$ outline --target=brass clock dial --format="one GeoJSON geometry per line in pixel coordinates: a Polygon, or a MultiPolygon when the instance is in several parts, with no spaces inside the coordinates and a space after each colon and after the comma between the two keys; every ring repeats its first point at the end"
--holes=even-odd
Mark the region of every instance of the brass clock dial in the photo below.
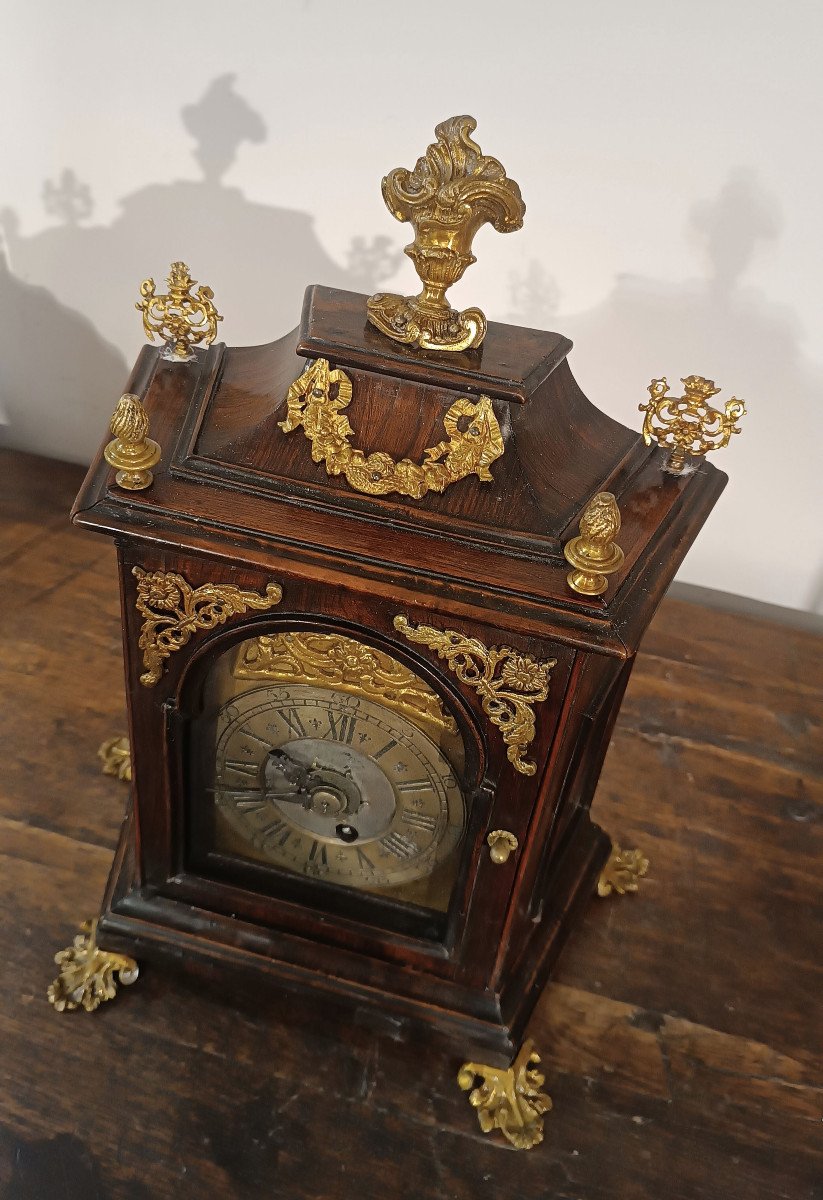
{"type": "Polygon", "coordinates": [[[220,817],[246,842],[255,859],[287,870],[370,891],[391,889],[431,875],[451,854],[461,839],[465,817],[464,801],[450,763],[426,733],[402,715],[368,699],[315,685],[263,686],[241,692],[222,706],[217,718],[214,798],[220,817]]]}

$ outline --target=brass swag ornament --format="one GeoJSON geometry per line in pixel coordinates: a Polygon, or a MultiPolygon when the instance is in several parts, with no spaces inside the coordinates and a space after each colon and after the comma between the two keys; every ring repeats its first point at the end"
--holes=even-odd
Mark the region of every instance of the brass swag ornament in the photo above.
{"type": "Polygon", "coordinates": [[[210,630],[248,609],[266,610],[278,604],[282,598],[282,588],[273,582],[267,586],[265,595],[243,590],[233,585],[208,583],[194,589],[179,573],[149,572],[135,565],[131,572],[137,580],[136,607],[144,618],[138,645],[143,652],[143,664],[146,669],[139,681],[146,687],[155,685],[162,675],[165,659],[188,643],[193,634],[199,630],[210,630]]]}
{"type": "Polygon", "coordinates": [[[540,1090],[545,1082],[545,1076],[535,1068],[541,1061],[530,1038],[525,1042],[510,1068],[497,1068],[473,1062],[464,1063],[457,1076],[459,1087],[469,1093],[469,1103],[476,1109],[480,1128],[484,1134],[498,1129],[516,1149],[530,1149],[543,1141],[543,1115],[553,1107],[549,1096],[540,1090]],[[477,1084],[478,1077],[483,1081],[477,1084]]]}
{"type": "Polygon", "coordinates": [[[603,593],[608,585],[607,576],[620,568],[624,558],[623,551],[613,540],[619,531],[621,523],[620,513],[614,496],[606,491],[594,496],[584,510],[579,525],[580,535],[570,540],[564,547],[564,556],[574,569],[567,576],[567,582],[573,590],[586,595],[598,595],[603,593]]]}
{"type": "Polygon", "coordinates": [[[372,495],[384,495],[394,492],[420,500],[429,490],[441,493],[451,484],[475,473],[482,482],[494,481],[488,466],[505,452],[502,437],[489,397],[482,395],[477,402],[463,396],[453,403],[442,418],[448,439],[426,449],[422,465],[405,458],[397,463],[388,453],[377,451],[367,455],[348,443],[355,432],[343,412],[352,399],[352,382],[341,369],[331,369],[327,359],[318,359],[307,367],[289,388],[286,399],[287,415],[278,425],[286,434],[301,426],[312,445],[312,460],[325,463],[328,476],[344,474],[347,481],[355,490],[372,495]],[[469,420],[463,430],[458,423],[462,417],[469,420]]]}
{"type": "Polygon", "coordinates": [[[487,221],[500,233],[512,232],[522,227],[525,209],[520,190],[497,159],[484,155],[471,136],[477,125],[473,116],[455,116],[435,127],[437,142],[431,144],[412,170],[396,168],[381,182],[384,201],[396,220],[412,223],[416,238],[406,249],[424,286],[416,297],[377,293],[368,302],[368,320],[391,339],[428,350],[461,351],[480,346],[486,334],[486,316],[476,307],[459,312],[449,305],[444,294],[476,259],[470,250],[474,236],[487,221]]]}
{"type": "Polygon", "coordinates": [[[110,431],[116,436],[104,449],[105,460],[117,471],[115,478],[117,485],[127,490],[142,490],[148,488],[154,479],[151,469],[161,458],[161,449],[158,443],[147,436],[149,429],[149,419],[141,400],[137,395],[127,393],[121,396],[110,423],[110,431]]]}
{"type": "Polygon", "coordinates": [[[192,290],[197,281],[191,278],[188,266],[182,260],[172,263],[167,280],[168,294],[156,295],[154,278],[146,278],[139,287],[143,299],[134,305],[143,315],[143,325],[147,338],[152,342],[157,335],[165,344],[161,357],[182,362],[193,360],[192,347],[202,342],[209,346],[216,338],[218,322],[223,320],[213,303],[214,292],[208,285],[201,285],[193,295],[192,290]]]}
{"type": "Polygon", "coordinates": [[[680,397],[668,396],[669,386],[665,377],[653,379],[648,386],[649,400],[638,407],[645,415],[642,431],[645,443],[649,446],[654,440],[671,452],[664,469],[670,473],[681,474],[694,470],[694,465],[689,463],[690,459],[727,446],[732,435],[742,432],[736,423],[746,412],[745,401],[732,397],[721,411],[710,406],[708,400],[720,391],[713,381],[697,375],[681,378],[686,393],[680,397]]]}
{"type": "Polygon", "coordinates": [[[536,763],[522,757],[535,735],[534,704],[544,701],[548,695],[551,671],[557,660],[537,661],[508,647],[487,647],[478,639],[465,636],[454,630],[441,631],[427,625],[413,626],[404,615],[398,614],[393,620],[394,628],[412,642],[422,643],[435,650],[462,682],[472,687],[480,697],[482,709],[503,735],[508,760],[519,773],[530,776],[536,772],[536,763]]]}

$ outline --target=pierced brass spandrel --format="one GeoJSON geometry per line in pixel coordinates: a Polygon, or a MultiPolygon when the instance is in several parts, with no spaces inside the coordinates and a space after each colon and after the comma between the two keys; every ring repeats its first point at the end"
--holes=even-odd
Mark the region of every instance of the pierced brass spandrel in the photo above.
{"type": "Polygon", "coordinates": [[[188,266],[179,260],[171,264],[167,279],[168,293],[157,295],[153,278],[144,279],[140,287],[142,299],[134,305],[143,315],[143,327],[149,342],[158,336],[165,344],[162,357],[176,361],[190,361],[194,358],[192,347],[202,342],[209,345],[216,339],[218,322],[223,320],[213,302],[215,293],[208,285],[201,285],[195,294],[191,292],[197,281],[191,278],[188,266]]]}
{"type": "Polygon", "coordinates": [[[609,857],[598,879],[597,896],[604,898],[614,893],[621,895],[638,892],[639,879],[646,875],[649,865],[649,859],[638,849],[624,850],[614,842],[609,857]]]}
{"type": "Polygon", "coordinates": [[[438,740],[441,733],[458,733],[457,723],[445,709],[436,693],[408,668],[389,655],[356,640],[335,634],[290,631],[270,636],[266,634],[241,645],[233,673],[236,678],[262,679],[324,687],[371,699],[424,725],[438,740]]]}
{"type": "Polygon", "coordinates": [[[47,995],[49,1001],[58,1012],[75,1010],[82,1007],[87,1012],[95,1011],[104,1001],[112,1000],[117,992],[118,983],[127,986],[135,982],[139,974],[138,964],[132,957],[103,950],[97,944],[97,919],[84,922],[71,947],[57,953],[54,960],[60,969],[57,977],[48,988],[47,995]]]}
{"type": "Polygon", "coordinates": [[[664,469],[672,474],[685,474],[696,469],[691,460],[728,445],[732,435],[742,432],[736,423],[746,412],[745,401],[733,397],[726,403],[723,411],[710,406],[708,400],[720,391],[712,380],[696,375],[681,378],[685,391],[684,395],[680,397],[668,396],[669,386],[665,377],[653,379],[648,387],[650,400],[638,406],[640,411],[645,413],[642,432],[645,443],[649,446],[654,439],[663,448],[671,451],[664,469]]]}
{"type": "Polygon", "coordinates": [[[102,762],[101,770],[103,774],[114,776],[123,782],[130,782],[132,778],[131,756],[129,739],[123,736],[119,736],[104,741],[98,749],[97,756],[102,762]]]}
{"type": "Polygon", "coordinates": [[[507,748],[507,758],[519,773],[530,776],[536,773],[536,762],[522,757],[536,733],[534,705],[547,699],[552,668],[556,665],[557,659],[539,661],[505,646],[487,647],[478,639],[466,636],[454,630],[441,631],[428,625],[413,626],[403,614],[397,614],[393,621],[394,628],[410,641],[425,644],[444,660],[460,681],[471,687],[480,698],[483,711],[501,732],[507,748]]]}
{"type": "Polygon", "coordinates": [[[443,426],[448,438],[424,451],[424,461],[419,464],[407,459],[397,461],[381,450],[368,454],[348,444],[354,432],[344,412],[352,399],[352,382],[343,370],[331,368],[327,360],[318,358],[290,386],[286,399],[287,415],[278,425],[286,434],[301,426],[312,447],[312,461],[324,463],[329,477],[344,474],[347,481],[355,490],[372,495],[384,495],[394,492],[419,500],[430,491],[441,493],[453,483],[475,473],[482,482],[493,482],[489,466],[505,452],[502,436],[489,396],[482,395],[476,402],[465,396],[456,400],[443,415],[443,426]]]}
{"type": "Polygon", "coordinates": [[[545,1076],[535,1068],[541,1062],[533,1041],[528,1039],[509,1068],[497,1068],[473,1062],[464,1063],[457,1076],[458,1086],[469,1093],[469,1103],[476,1109],[480,1128],[485,1135],[498,1129],[516,1149],[530,1149],[544,1141],[544,1114],[552,1109],[552,1102],[549,1096],[541,1090],[545,1082],[545,1076]]]}
{"type": "Polygon", "coordinates": [[[241,589],[234,585],[207,583],[194,589],[179,573],[148,572],[136,565],[131,571],[137,581],[136,608],[144,618],[138,644],[143,653],[143,664],[146,669],[139,679],[144,686],[153,686],[161,678],[166,658],[187,644],[195,632],[211,630],[249,609],[266,610],[278,604],[282,598],[282,588],[276,583],[268,584],[264,595],[241,589]]]}
{"type": "Polygon", "coordinates": [[[620,568],[624,558],[623,551],[613,540],[619,531],[621,524],[620,512],[614,496],[606,491],[595,495],[584,510],[579,524],[580,534],[564,545],[564,556],[574,569],[567,576],[568,585],[580,594],[597,595],[604,593],[608,585],[607,576],[620,568]]]}
{"type": "Polygon", "coordinates": [[[476,127],[475,118],[466,115],[453,117],[436,126],[437,143],[431,144],[412,170],[396,167],[381,182],[385,204],[397,220],[412,223],[416,238],[406,249],[424,286],[416,297],[377,293],[368,300],[368,320],[394,341],[430,350],[461,351],[481,345],[486,333],[486,317],[477,307],[461,311],[452,308],[444,297],[448,287],[457,282],[476,259],[471,252],[473,237],[487,221],[500,233],[513,232],[522,226],[525,208],[518,185],[508,177],[500,161],[484,154],[471,136],[476,127]]]}
{"type": "Polygon", "coordinates": [[[149,419],[141,400],[137,395],[126,393],[121,396],[110,423],[110,430],[116,437],[104,447],[104,459],[117,471],[115,479],[118,486],[128,490],[143,490],[149,487],[153,481],[152,468],[161,458],[161,449],[158,443],[148,437],[149,419]]]}

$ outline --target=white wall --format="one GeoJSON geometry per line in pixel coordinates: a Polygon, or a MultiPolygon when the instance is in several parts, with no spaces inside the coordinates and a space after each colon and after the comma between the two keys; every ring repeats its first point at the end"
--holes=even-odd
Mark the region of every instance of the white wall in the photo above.
{"type": "Polygon", "coordinates": [[[412,165],[444,117],[468,111],[478,118],[477,140],[520,184],[528,208],[523,231],[503,238],[487,228],[475,240],[478,261],[452,295],[459,304],[479,303],[490,318],[557,329],[575,338],[571,366],[591,400],[635,429],[651,376],[708,375],[749,404],[742,435],[716,459],[732,479],[679,578],[793,607],[823,610],[823,556],[816,475],[823,448],[820,266],[823,259],[820,53],[823,5],[735,0],[474,3],[460,6],[425,0],[401,8],[381,0],[176,4],[3,0],[0,115],[4,169],[0,190],[0,401],[7,417],[3,442],[84,462],[97,444],[143,337],[133,303],[142,277],[162,279],[172,258],[184,258],[197,278],[214,286],[228,343],[267,342],[297,323],[305,283],[413,290],[413,270],[397,253],[410,236],[383,208],[378,181],[393,165],[412,165]]]}

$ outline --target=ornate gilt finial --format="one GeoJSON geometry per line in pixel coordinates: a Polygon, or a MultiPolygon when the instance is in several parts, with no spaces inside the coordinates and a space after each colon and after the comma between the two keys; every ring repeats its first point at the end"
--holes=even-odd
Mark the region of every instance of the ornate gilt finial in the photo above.
{"type": "Polygon", "coordinates": [[[104,457],[109,464],[117,470],[116,479],[118,486],[130,490],[141,490],[149,487],[153,480],[153,474],[150,468],[160,460],[161,449],[158,443],[147,437],[150,420],[139,397],[128,393],[121,396],[110,423],[110,431],[116,436],[104,448],[104,457]]]}
{"type": "Polygon", "coordinates": [[[48,999],[58,1012],[75,1010],[81,1007],[91,1013],[103,1002],[113,999],[117,991],[117,981],[124,986],[135,982],[139,973],[138,963],[131,957],[103,950],[96,944],[97,920],[83,922],[80,933],[75,938],[72,946],[55,954],[55,961],[60,969],[58,976],[48,988],[48,999]]]}
{"type": "Polygon", "coordinates": [[[672,452],[663,470],[676,474],[687,473],[694,468],[689,459],[726,446],[732,434],[741,433],[736,423],[746,412],[745,402],[734,397],[727,401],[723,412],[708,405],[709,399],[720,392],[713,381],[697,375],[691,375],[681,379],[686,393],[680,398],[668,396],[669,386],[665,377],[653,379],[648,387],[650,399],[638,407],[645,415],[642,432],[646,444],[650,445],[653,439],[672,452]]]}
{"type": "Polygon", "coordinates": [[[216,339],[217,323],[223,319],[213,303],[214,293],[210,287],[202,284],[193,295],[192,289],[197,281],[192,279],[187,265],[180,261],[172,263],[167,280],[169,293],[156,296],[154,278],[146,278],[139,287],[143,299],[134,306],[143,313],[143,325],[147,338],[151,341],[157,336],[166,343],[161,357],[178,361],[189,361],[193,359],[192,347],[201,342],[209,345],[216,339]]]}
{"type": "Polygon", "coordinates": [[[620,513],[614,496],[606,491],[594,496],[584,510],[579,525],[580,535],[570,540],[564,548],[564,557],[575,569],[567,574],[567,582],[573,590],[586,595],[598,595],[603,593],[609,584],[606,576],[618,570],[623,561],[623,551],[613,542],[621,526],[620,513]]]}
{"type": "Polygon", "coordinates": [[[526,1041],[510,1068],[497,1068],[473,1062],[464,1063],[457,1076],[458,1086],[469,1093],[469,1103],[476,1109],[480,1128],[486,1134],[498,1129],[516,1149],[530,1149],[543,1141],[543,1115],[553,1107],[549,1096],[540,1090],[546,1081],[544,1075],[535,1068],[541,1062],[532,1039],[526,1041]]]}
{"type": "Polygon", "coordinates": [[[446,289],[460,279],[467,267],[476,261],[470,250],[473,238],[483,224],[489,221],[498,232],[513,232],[522,226],[525,208],[518,185],[507,177],[501,162],[483,154],[471,135],[477,124],[471,116],[456,116],[436,126],[437,143],[431,144],[412,170],[396,168],[381,182],[384,202],[397,220],[412,223],[416,239],[405,248],[424,286],[416,298],[377,293],[368,300],[369,320],[387,336],[402,343],[433,350],[461,351],[481,345],[486,332],[486,317],[477,307],[457,312],[445,300],[446,289]]]}

